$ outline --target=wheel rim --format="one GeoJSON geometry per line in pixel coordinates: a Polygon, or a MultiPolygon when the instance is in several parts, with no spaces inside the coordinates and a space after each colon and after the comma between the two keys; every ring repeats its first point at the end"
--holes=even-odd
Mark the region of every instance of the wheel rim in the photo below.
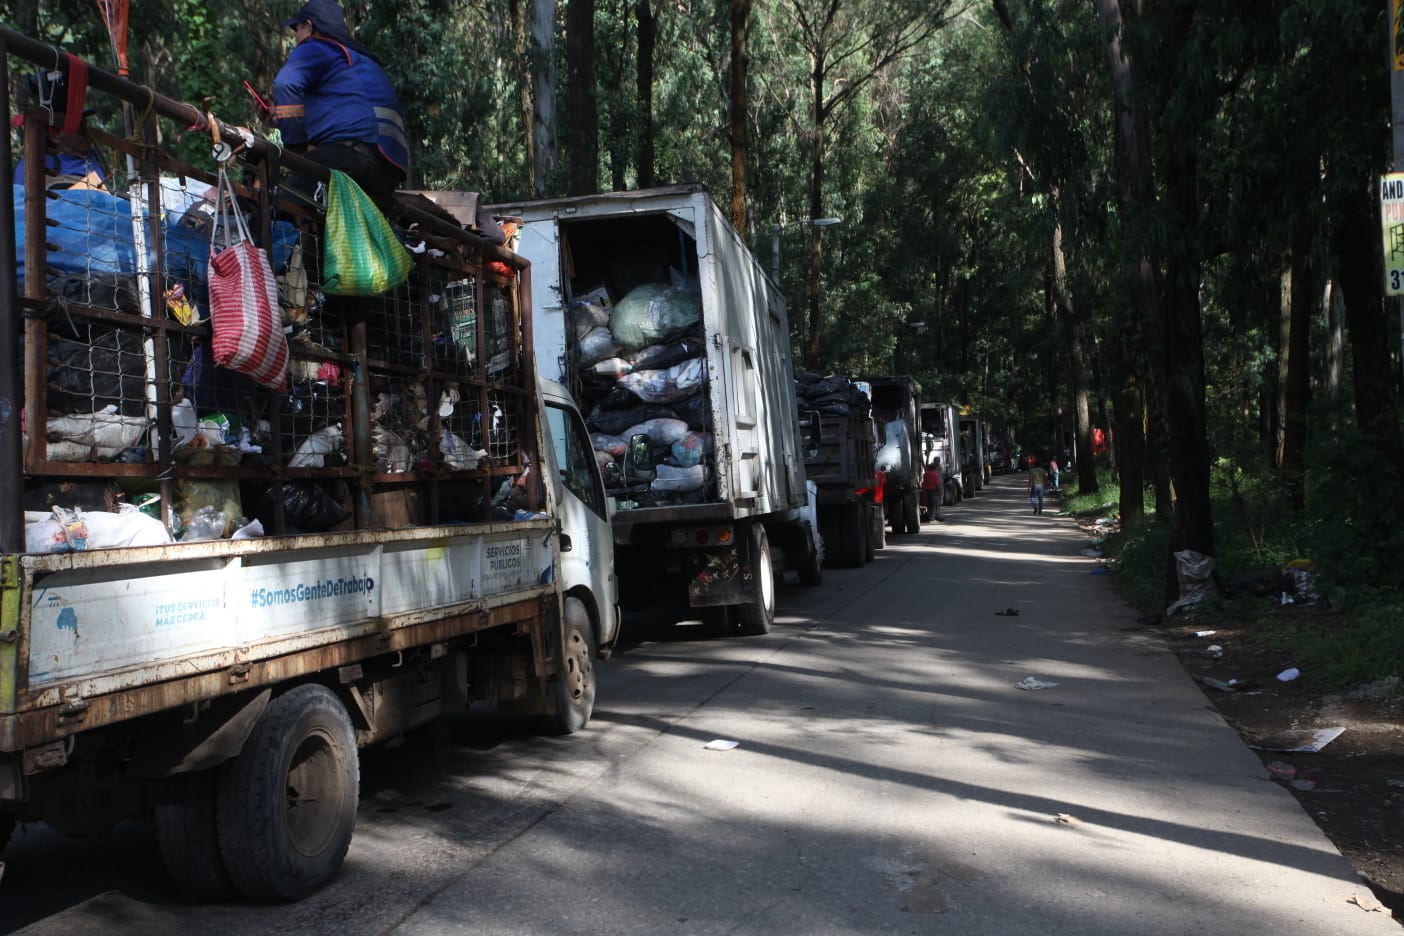
{"type": "Polygon", "coordinates": [[[774,602],[774,579],[770,556],[766,542],[762,538],[758,544],[760,548],[759,560],[757,564],[758,568],[761,608],[764,615],[769,618],[773,612],[774,602]]]}
{"type": "Polygon", "coordinates": [[[588,645],[582,633],[576,628],[570,628],[567,633],[563,664],[562,678],[572,701],[580,701],[587,695],[592,675],[592,662],[588,645]]]}
{"type": "Polygon", "coordinates": [[[317,730],[301,740],[288,767],[285,789],[285,818],[289,841],[298,852],[307,856],[319,856],[330,846],[337,834],[342,807],[339,794],[343,787],[342,778],[344,773],[335,742],[325,733],[317,730]]]}

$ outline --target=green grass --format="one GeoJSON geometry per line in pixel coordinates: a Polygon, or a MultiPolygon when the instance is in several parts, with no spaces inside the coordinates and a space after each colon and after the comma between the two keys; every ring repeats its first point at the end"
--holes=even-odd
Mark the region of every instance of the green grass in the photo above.
{"type": "MultiPolygon", "coordinates": [[[[1228,626],[1251,629],[1255,636],[1282,649],[1321,685],[1338,689],[1404,675],[1404,592],[1360,579],[1375,567],[1361,564],[1362,555],[1376,551],[1362,547],[1349,524],[1332,515],[1295,514],[1283,508],[1280,493],[1272,484],[1240,475],[1216,486],[1214,504],[1217,579],[1223,585],[1238,574],[1266,568],[1279,569],[1295,558],[1312,559],[1318,572],[1312,581],[1319,595],[1315,608],[1303,602],[1285,609],[1270,597],[1214,594],[1193,607],[1188,617],[1208,628],[1228,626]]],[[[1105,536],[1101,547],[1115,561],[1124,598],[1142,612],[1164,612],[1172,524],[1155,519],[1153,502],[1146,505],[1144,525],[1105,536]]],[[[1083,518],[1118,515],[1119,487],[1108,477],[1102,477],[1097,495],[1064,497],[1062,511],[1083,518]]]]}

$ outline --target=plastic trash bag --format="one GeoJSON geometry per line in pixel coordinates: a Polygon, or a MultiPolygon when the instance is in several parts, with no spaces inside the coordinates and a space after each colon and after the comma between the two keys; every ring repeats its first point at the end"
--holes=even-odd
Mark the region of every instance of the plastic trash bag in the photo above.
{"type": "Polygon", "coordinates": [[[590,331],[595,328],[609,325],[611,312],[606,299],[598,293],[587,294],[573,301],[571,305],[571,314],[577,339],[582,338],[590,331]]]}
{"type": "Polygon", "coordinates": [[[601,433],[591,433],[592,448],[597,452],[606,453],[612,457],[618,457],[623,455],[627,448],[627,439],[623,437],[601,433]]]}
{"type": "Polygon", "coordinates": [[[83,550],[164,545],[172,542],[172,538],[162,522],[140,511],[134,504],[122,504],[118,512],[71,510],[55,506],[52,516],[26,527],[26,551],[33,553],[53,553],[83,550]]]}
{"type": "Polygon", "coordinates": [[[707,394],[703,392],[699,392],[692,395],[673,402],[671,406],[675,415],[686,422],[691,430],[702,431],[709,430],[707,394]]]}
{"type": "Polygon", "coordinates": [[[292,468],[307,467],[317,468],[325,466],[326,456],[342,451],[344,441],[343,432],[339,425],[329,425],[313,433],[300,444],[287,465],[292,468]]]}
{"type": "Polygon", "coordinates": [[[656,466],[656,476],[649,488],[656,492],[687,492],[701,489],[705,482],[705,470],[700,464],[684,468],[677,468],[664,464],[656,466]]]}
{"type": "MultiPolygon", "coordinates": [[[[314,533],[324,532],[336,526],[352,515],[320,487],[312,482],[284,482],[282,492],[283,514],[285,524],[291,532],[314,533]]],[[[266,526],[272,526],[274,511],[274,492],[271,486],[262,490],[262,495],[257,504],[257,517],[266,526]]]]}
{"type": "Polygon", "coordinates": [[[637,435],[649,435],[653,448],[666,448],[685,437],[688,431],[686,423],[674,418],[663,417],[648,420],[630,427],[624,432],[620,434],[625,441],[637,435]]]}
{"type": "Polygon", "coordinates": [[[686,336],[667,343],[650,345],[625,357],[636,370],[650,370],[665,369],[693,358],[701,357],[705,349],[705,343],[700,336],[686,336]]]}
{"type": "Polygon", "coordinates": [[[650,404],[642,404],[638,406],[619,409],[595,409],[586,418],[587,427],[593,431],[611,435],[627,436],[626,431],[631,427],[655,418],[675,418],[673,410],[665,406],[650,404]]]}
{"type": "Polygon", "coordinates": [[[706,382],[707,373],[705,360],[692,359],[664,370],[644,370],[625,375],[619,379],[619,386],[623,387],[649,403],[669,403],[691,395],[706,382]]]}
{"type": "Polygon", "coordinates": [[[244,518],[238,483],[232,480],[220,481],[189,479],[177,479],[177,509],[185,530],[181,541],[222,538],[229,535],[243,523],[244,518]],[[192,531],[192,522],[199,516],[199,526],[192,531]],[[203,535],[214,530],[213,535],[203,535]]]}
{"type": "Polygon", "coordinates": [[[700,321],[702,312],[700,296],[697,292],[669,284],[649,283],[636,287],[618,303],[611,317],[610,329],[623,348],[634,350],[665,341],[679,334],[700,321]]]}
{"type": "Polygon", "coordinates": [[[691,467],[700,463],[705,453],[706,445],[706,439],[705,434],[697,432],[688,432],[683,438],[672,444],[671,449],[672,455],[680,467],[691,467]]]}
{"type": "Polygon", "coordinates": [[[580,338],[578,345],[579,360],[582,366],[588,367],[606,359],[616,357],[621,349],[619,345],[615,340],[609,328],[603,326],[599,326],[592,329],[580,338]]]}
{"type": "Polygon", "coordinates": [[[1180,592],[1180,598],[1168,607],[1166,613],[1167,618],[1191,606],[1201,600],[1207,595],[1212,584],[1215,566],[1215,558],[1190,550],[1183,550],[1174,553],[1180,592]]]}

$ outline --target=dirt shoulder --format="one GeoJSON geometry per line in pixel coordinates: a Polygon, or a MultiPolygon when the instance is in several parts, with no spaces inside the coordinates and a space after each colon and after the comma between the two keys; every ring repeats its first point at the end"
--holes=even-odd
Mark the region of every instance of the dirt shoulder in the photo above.
{"type": "Polygon", "coordinates": [[[1396,686],[1366,687],[1351,693],[1329,692],[1314,684],[1309,672],[1285,682],[1277,677],[1294,665],[1284,652],[1268,645],[1250,629],[1215,626],[1213,634],[1203,634],[1206,626],[1178,617],[1153,623],[1223,717],[1259,755],[1271,775],[1288,788],[1347,859],[1385,907],[1404,921],[1404,728],[1404,700],[1396,686]],[[1343,730],[1316,753],[1264,749],[1299,746],[1330,736],[1337,727],[1343,730]],[[1228,692],[1215,685],[1231,685],[1228,692]]]}

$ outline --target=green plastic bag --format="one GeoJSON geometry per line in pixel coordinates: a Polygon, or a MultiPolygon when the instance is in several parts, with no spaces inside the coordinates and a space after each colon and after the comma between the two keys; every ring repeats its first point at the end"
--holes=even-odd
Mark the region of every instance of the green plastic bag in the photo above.
{"type": "Polygon", "coordinates": [[[406,280],[412,265],[412,258],[398,240],[389,222],[354,180],[344,173],[332,169],[326,199],[326,219],[324,245],[323,292],[329,295],[346,296],[377,296],[395,288],[406,280]]]}

